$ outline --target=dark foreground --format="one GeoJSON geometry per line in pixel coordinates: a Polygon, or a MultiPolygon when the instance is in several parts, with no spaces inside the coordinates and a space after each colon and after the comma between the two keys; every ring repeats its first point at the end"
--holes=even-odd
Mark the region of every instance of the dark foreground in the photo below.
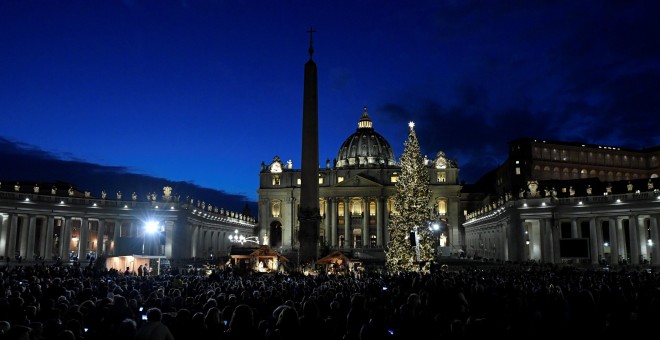
{"type": "Polygon", "coordinates": [[[435,267],[433,273],[388,273],[376,270],[334,276],[291,274],[238,274],[230,269],[218,270],[207,276],[173,272],[169,275],[139,277],[108,270],[99,271],[90,266],[56,266],[40,263],[0,267],[0,339],[316,339],[320,340],[385,339],[472,339],[488,337],[527,338],[531,336],[594,336],[610,339],[650,334],[660,317],[660,277],[657,272],[624,268],[610,271],[523,265],[482,265],[465,261],[435,267]]]}

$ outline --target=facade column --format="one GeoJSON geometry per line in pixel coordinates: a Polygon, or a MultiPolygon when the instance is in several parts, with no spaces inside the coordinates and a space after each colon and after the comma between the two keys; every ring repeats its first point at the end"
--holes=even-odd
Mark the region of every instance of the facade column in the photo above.
{"type": "Polygon", "coordinates": [[[594,264],[598,264],[599,245],[598,244],[597,237],[596,222],[595,218],[592,217],[589,221],[590,247],[590,251],[591,263],[594,264]]]}
{"type": "Polygon", "coordinates": [[[630,246],[631,264],[640,264],[640,250],[638,225],[637,220],[637,216],[631,215],[628,220],[629,222],[630,246]]]}
{"type": "Polygon", "coordinates": [[[376,246],[379,247],[383,247],[383,217],[384,213],[383,208],[383,197],[377,197],[376,200],[377,200],[376,205],[376,246]]]}
{"type": "Polygon", "coordinates": [[[325,208],[324,221],[323,220],[324,226],[324,232],[325,236],[324,239],[324,243],[328,246],[332,245],[331,244],[332,236],[331,219],[332,210],[331,207],[332,202],[332,198],[326,198],[324,208],[325,208]]]}
{"type": "Polygon", "coordinates": [[[338,212],[338,199],[336,198],[331,198],[331,214],[330,212],[331,220],[331,225],[332,235],[331,244],[333,248],[337,247],[338,243],[338,231],[337,222],[338,216],[337,218],[338,212]]]}
{"type": "Polygon", "coordinates": [[[364,197],[363,200],[364,205],[363,214],[362,237],[362,248],[366,248],[369,247],[370,243],[369,236],[369,222],[370,218],[369,213],[369,206],[370,202],[369,201],[369,197],[364,197]]]}
{"type": "Polygon", "coordinates": [[[651,243],[649,252],[650,254],[650,263],[654,266],[660,265],[660,250],[657,249],[660,245],[659,233],[658,224],[658,216],[659,215],[655,214],[650,216],[650,225],[651,243]]]}
{"type": "Polygon", "coordinates": [[[350,226],[351,222],[350,209],[349,204],[350,206],[349,198],[345,196],[344,201],[344,247],[345,249],[352,248],[352,232],[350,232],[350,226]]]}
{"type": "Polygon", "coordinates": [[[390,199],[386,199],[384,200],[383,213],[383,220],[384,218],[383,227],[383,245],[386,246],[390,239],[389,223],[390,219],[390,213],[388,201],[390,199]]]}
{"type": "Polygon", "coordinates": [[[297,235],[295,231],[297,223],[298,223],[297,219],[296,204],[297,206],[295,197],[289,197],[288,200],[290,215],[290,225],[288,233],[283,233],[283,239],[284,237],[283,244],[285,245],[289,244],[289,247],[299,247],[297,235]]]}
{"type": "Polygon", "coordinates": [[[106,227],[105,225],[106,221],[105,219],[99,219],[98,223],[97,238],[96,243],[97,241],[97,256],[99,256],[106,253],[105,243],[104,241],[105,237],[106,227]]]}
{"type": "Polygon", "coordinates": [[[572,220],[571,218],[571,238],[578,238],[579,236],[578,226],[577,219],[573,218],[572,220]]]}

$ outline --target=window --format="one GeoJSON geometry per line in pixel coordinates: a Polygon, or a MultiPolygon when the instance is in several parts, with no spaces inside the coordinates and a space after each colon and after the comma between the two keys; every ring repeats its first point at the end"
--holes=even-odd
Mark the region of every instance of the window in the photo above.
{"type": "Polygon", "coordinates": [[[520,175],[521,174],[521,170],[520,167],[516,167],[515,169],[515,173],[516,175],[520,175]]]}
{"type": "Polygon", "coordinates": [[[399,176],[397,172],[393,172],[395,173],[392,173],[391,178],[392,179],[390,179],[392,183],[396,183],[398,180],[398,176],[399,176]]]}
{"type": "Polygon", "coordinates": [[[281,184],[280,177],[279,175],[273,175],[272,180],[272,185],[275,186],[279,186],[281,184]]]}
{"type": "Polygon", "coordinates": [[[322,185],[324,182],[324,178],[320,176],[319,177],[318,184],[322,185]]]}
{"type": "Polygon", "coordinates": [[[438,200],[437,198],[437,213],[440,215],[446,215],[447,213],[447,199],[443,198],[439,198],[438,200]]]}
{"type": "Polygon", "coordinates": [[[345,209],[344,202],[339,202],[338,205],[338,210],[337,212],[339,217],[343,217],[345,209]]]}
{"type": "Polygon", "coordinates": [[[363,211],[362,203],[360,199],[353,199],[351,203],[351,215],[361,215],[363,211]]]}
{"type": "Polygon", "coordinates": [[[337,179],[337,183],[340,183],[344,181],[344,177],[342,176],[338,176],[337,179]]]}
{"type": "Polygon", "coordinates": [[[271,211],[272,217],[280,218],[281,205],[281,201],[277,200],[275,200],[271,202],[271,211]]]}
{"type": "Polygon", "coordinates": [[[319,211],[321,218],[323,218],[325,217],[326,205],[326,200],[324,199],[319,199],[319,211]]]}
{"type": "Polygon", "coordinates": [[[301,185],[301,178],[297,178],[297,185],[301,185]]]}
{"type": "Polygon", "coordinates": [[[437,173],[437,182],[442,183],[446,182],[447,181],[446,174],[444,171],[437,173]]]}

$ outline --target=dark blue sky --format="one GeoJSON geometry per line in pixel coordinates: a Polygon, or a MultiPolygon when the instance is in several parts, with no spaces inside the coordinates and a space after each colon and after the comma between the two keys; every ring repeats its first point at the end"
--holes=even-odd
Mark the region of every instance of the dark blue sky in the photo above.
{"type": "Polygon", "coordinates": [[[363,108],[366,104],[376,130],[389,141],[397,157],[401,157],[409,120],[415,121],[422,152],[432,157],[440,150],[459,162],[461,180],[471,183],[506,159],[509,140],[526,137],[640,148],[660,145],[660,28],[659,1],[214,1],[0,0],[0,136],[22,148],[39,150],[60,159],[81,161],[174,181],[183,181],[255,200],[261,161],[269,163],[276,154],[300,167],[303,72],[309,42],[308,27],[314,26],[314,58],[319,70],[319,162],[335,158],[343,141],[355,130],[363,108]]]}

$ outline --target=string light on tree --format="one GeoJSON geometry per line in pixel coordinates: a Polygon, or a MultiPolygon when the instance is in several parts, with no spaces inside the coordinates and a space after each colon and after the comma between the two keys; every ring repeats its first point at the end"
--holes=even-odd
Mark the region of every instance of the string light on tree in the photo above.
{"type": "Polygon", "coordinates": [[[434,253],[433,248],[434,241],[432,231],[427,227],[431,217],[429,205],[431,198],[431,192],[429,186],[428,171],[424,163],[419,144],[414,128],[415,124],[411,121],[408,125],[409,129],[408,139],[404,144],[404,151],[400,161],[401,173],[395,185],[395,193],[393,197],[394,209],[398,213],[394,214],[388,226],[390,237],[386,251],[386,266],[389,272],[423,271],[428,273],[434,253]]]}

